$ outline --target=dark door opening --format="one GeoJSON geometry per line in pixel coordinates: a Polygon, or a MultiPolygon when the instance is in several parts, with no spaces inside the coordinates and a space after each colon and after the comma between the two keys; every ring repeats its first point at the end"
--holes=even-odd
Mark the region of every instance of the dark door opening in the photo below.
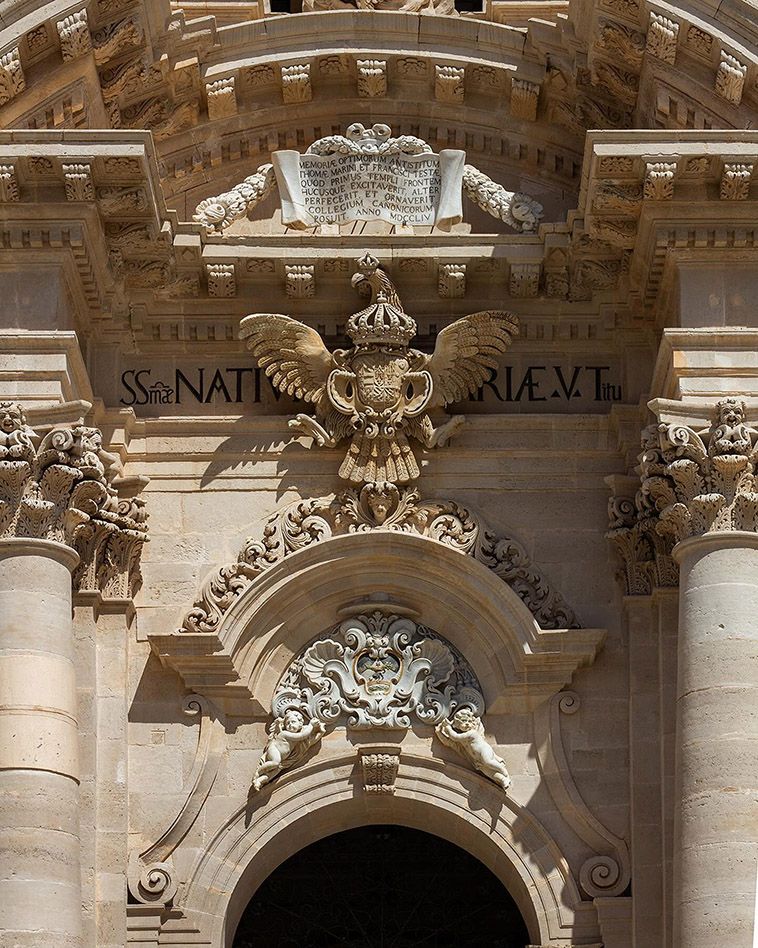
{"type": "Polygon", "coordinates": [[[393,825],[373,825],[334,834],[306,847],[278,867],[262,884],[246,908],[236,933],[232,948],[524,948],[530,939],[515,901],[494,874],[468,852],[440,838],[420,831],[393,825]]]}

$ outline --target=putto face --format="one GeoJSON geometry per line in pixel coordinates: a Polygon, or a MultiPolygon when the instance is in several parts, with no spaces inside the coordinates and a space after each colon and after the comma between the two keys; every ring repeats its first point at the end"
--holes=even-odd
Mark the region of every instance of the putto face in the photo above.
{"type": "Polygon", "coordinates": [[[286,729],[290,731],[297,732],[301,730],[304,726],[304,719],[300,712],[294,711],[288,711],[284,717],[284,724],[286,729]]]}
{"type": "Polygon", "coordinates": [[[24,427],[25,419],[22,411],[17,404],[9,402],[0,402],[0,429],[5,433],[10,433],[24,427]]]}
{"type": "Polygon", "coordinates": [[[463,732],[471,730],[476,726],[476,719],[473,713],[468,709],[460,709],[454,714],[453,723],[455,727],[459,732],[463,732]]]}

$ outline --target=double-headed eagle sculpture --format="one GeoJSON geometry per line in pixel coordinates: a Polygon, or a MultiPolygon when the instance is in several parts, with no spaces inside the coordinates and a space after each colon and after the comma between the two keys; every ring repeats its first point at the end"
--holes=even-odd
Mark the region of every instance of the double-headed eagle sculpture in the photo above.
{"type": "Polygon", "coordinates": [[[371,304],[350,317],[346,329],[354,347],[330,353],[317,331],[303,323],[281,314],[253,314],[242,319],[240,332],[256,360],[280,391],[315,405],[315,416],[299,413],[288,425],[313,437],[318,446],[335,447],[342,439],[351,438],[348,450],[338,475],[355,485],[376,482],[405,484],[419,477],[420,470],[408,438],[415,439],[429,449],[442,445],[465,424],[465,416],[455,415],[436,428],[427,412],[475,394],[491,375],[518,329],[515,315],[498,311],[478,312],[457,320],[438,334],[434,351],[430,356],[408,346],[417,331],[416,322],[404,310],[393,283],[370,254],[361,257],[351,283],[360,290],[370,290],[371,304]]]}

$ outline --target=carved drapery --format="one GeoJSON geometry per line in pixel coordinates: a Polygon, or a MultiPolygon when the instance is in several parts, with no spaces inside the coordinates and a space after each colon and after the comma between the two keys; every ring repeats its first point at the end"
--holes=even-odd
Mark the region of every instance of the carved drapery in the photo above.
{"type": "Polygon", "coordinates": [[[295,502],[269,518],[260,538],[248,538],[236,562],[221,568],[206,581],[200,596],[185,617],[179,632],[206,633],[216,631],[229,608],[259,575],[291,553],[335,536],[376,531],[411,533],[430,538],[473,558],[489,568],[518,594],[541,627],[547,629],[580,628],[579,620],[560,594],[538,569],[519,540],[507,535],[498,536],[478,513],[454,501],[422,501],[417,490],[384,483],[366,485],[360,490],[349,489],[336,496],[295,502]]]}
{"type": "Polygon", "coordinates": [[[758,527],[758,480],[755,473],[758,456],[758,431],[745,423],[745,403],[735,398],[727,398],[716,403],[711,427],[698,431],[684,424],[659,422],[648,426],[642,433],[642,450],[636,470],[641,482],[635,498],[612,498],[609,508],[612,530],[607,534],[622,559],[627,593],[633,595],[647,594],[657,586],[674,586],[678,584],[678,570],[670,554],[675,544],[690,537],[716,532],[741,530],[755,532],[758,527]]]}
{"type": "Polygon", "coordinates": [[[139,581],[139,554],[147,536],[147,514],[141,498],[119,498],[117,487],[120,463],[116,457],[103,450],[101,432],[96,428],[79,425],[53,428],[41,438],[28,424],[22,407],[12,402],[0,402],[0,537],[47,539],[68,544],[80,555],[80,563],[74,574],[74,587],[79,592],[97,592],[108,598],[123,600],[131,597],[139,581]]]}

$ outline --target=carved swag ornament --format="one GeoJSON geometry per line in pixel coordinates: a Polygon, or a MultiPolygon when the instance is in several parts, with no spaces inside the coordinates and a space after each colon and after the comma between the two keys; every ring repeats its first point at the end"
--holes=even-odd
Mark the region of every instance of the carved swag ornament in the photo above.
{"type": "Polygon", "coordinates": [[[81,425],[54,428],[42,437],[31,428],[20,405],[5,401],[0,403],[0,537],[25,537],[51,540],[68,544],[78,552],[81,560],[74,576],[75,588],[80,592],[99,592],[109,598],[130,599],[139,578],[138,561],[142,545],[147,539],[147,514],[142,500],[118,497],[120,460],[102,449],[102,435],[98,429],[81,425]]]}
{"type": "Polygon", "coordinates": [[[353,286],[371,291],[371,304],[348,319],[346,334],[355,342],[353,348],[330,353],[317,332],[300,322],[280,314],[255,314],[242,319],[240,334],[277,388],[315,405],[315,418],[301,413],[288,424],[313,437],[317,445],[331,447],[348,437],[351,443],[338,474],[354,484],[377,482],[408,483],[419,476],[420,470],[408,439],[413,437],[429,449],[445,443],[465,422],[464,416],[454,416],[437,428],[433,424],[427,411],[474,395],[497,366],[497,356],[506,350],[517,330],[516,316],[496,311],[475,313],[453,323],[439,334],[432,356],[408,347],[416,331],[416,322],[406,314],[394,286],[375,258],[367,254],[358,261],[359,271],[352,277],[353,286]]]}
{"type": "Polygon", "coordinates": [[[458,752],[471,765],[505,790],[511,783],[504,763],[485,739],[481,718],[486,706],[477,678],[464,658],[444,639],[408,618],[376,611],[352,617],[308,646],[290,666],[276,689],[272,702],[273,723],[269,726],[269,738],[253,778],[253,788],[257,791],[303,758],[309,749],[319,742],[328,729],[346,716],[348,729],[408,729],[414,720],[434,726],[441,741],[458,752]]]}
{"type": "Polygon", "coordinates": [[[713,421],[709,428],[698,431],[683,424],[655,423],[642,432],[642,450],[636,470],[642,482],[635,498],[611,498],[611,529],[608,535],[622,558],[628,594],[647,594],[656,586],[673,586],[678,584],[677,568],[671,556],[673,545],[689,537],[717,531],[744,530],[755,532],[758,527],[758,431],[745,422],[745,402],[735,398],[726,398],[715,405],[713,421]]]}

